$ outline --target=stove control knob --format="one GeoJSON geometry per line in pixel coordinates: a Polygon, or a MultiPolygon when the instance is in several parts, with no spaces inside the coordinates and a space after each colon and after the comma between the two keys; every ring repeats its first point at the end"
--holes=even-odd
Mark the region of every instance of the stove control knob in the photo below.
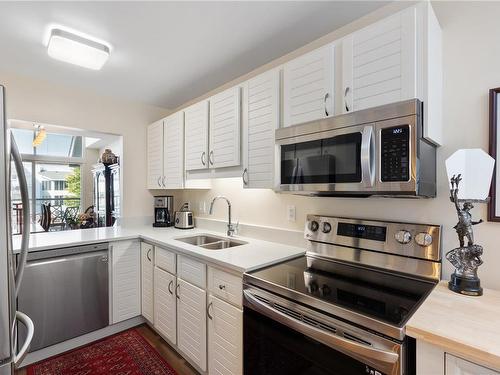
{"type": "Polygon", "coordinates": [[[317,231],[319,227],[319,223],[318,222],[313,220],[309,224],[309,228],[312,232],[316,232],[317,231]]]}
{"type": "Polygon", "coordinates": [[[423,232],[419,232],[415,237],[415,241],[419,246],[426,247],[432,244],[433,240],[432,236],[430,234],[423,232]]]}
{"type": "Polygon", "coordinates": [[[412,237],[410,232],[406,230],[401,230],[397,232],[396,231],[395,237],[396,241],[401,244],[407,244],[411,241],[412,237]]]}
{"type": "Polygon", "coordinates": [[[322,226],[322,232],[325,233],[325,234],[330,232],[332,228],[331,229],[331,224],[327,222],[324,222],[322,226]]]}

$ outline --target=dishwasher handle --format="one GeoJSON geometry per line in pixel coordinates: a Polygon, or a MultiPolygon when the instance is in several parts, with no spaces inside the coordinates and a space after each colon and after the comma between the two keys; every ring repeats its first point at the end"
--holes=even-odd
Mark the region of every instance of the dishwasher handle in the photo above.
{"type": "Polygon", "coordinates": [[[34,334],[34,325],[32,320],[25,314],[17,310],[15,316],[16,320],[23,324],[27,329],[27,333],[25,341],[18,352],[14,357],[13,361],[16,368],[24,358],[31,344],[34,334]]]}

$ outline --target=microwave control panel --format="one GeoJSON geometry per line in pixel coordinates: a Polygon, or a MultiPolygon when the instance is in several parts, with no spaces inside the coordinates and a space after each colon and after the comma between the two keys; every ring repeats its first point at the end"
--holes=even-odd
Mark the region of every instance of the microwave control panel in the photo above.
{"type": "Polygon", "coordinates": [[[381,129],[381,133],[380,145],[381,149],[380,176],[382,182],[404,182],[409,181],[410,165],[409,161],[410,135],[409,125],[404,125],[381,129]]]}

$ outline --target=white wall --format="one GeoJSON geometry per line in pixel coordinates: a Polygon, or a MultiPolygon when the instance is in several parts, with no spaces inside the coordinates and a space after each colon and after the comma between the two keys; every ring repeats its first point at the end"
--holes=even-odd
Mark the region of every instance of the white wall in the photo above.
{"type": "MultiPolygon", "coordinates": [[[[445,145],[438,149],[438,198],[423,200],[373,198],[366,199],[342,198],[315,198],[276,194],[270,190],[243,190],[240,179],[214,180],[212,190],[184,192],[183,199],[193,202],[206,201],[218,194],[224,194],[231,200],[235,219],[239,219],[243,223],[256,224],[295,229],[303,229],[306,214],[311,213],[352,217],[374,218],[439,224],[443,225],[443,254],[459,244],[453,228],[457,220],[455,210],[448,198],[448,186],[444,162],[457,148],[478,147],[488,151],[488,89],[500,86],[500,23],[498,19],[500,12],[500,2],[440,2],[433,5],[443,30],[444,82],[444,112],[445,145]],[[297,222],[286,221],[287,205],[296,205],[297,222]]],[[[476,242],[484,246],[484,263],[479,272],[484,287],[500,289],[500,248],[498,244],[500,237],[500,224],[486,222],[475,227],[476,242]]],[[[486,205],[478,205],[472,212],[476,219],[487,220],[486,205]]],[[[213,218],[226,220],[227,209],[223,204],[217,204],[213,218]]],[[[448,261],[444,260],[445,270],[444,278],[449,278],[452,268],[448,261]]]]}
{"type": "Polygon", "coordinates": [[[6,72],[0,71],[0,83],[6,87],[6,104],[7,118],[12,118],[95,131],[123,135],[123,153],[121,161],[122,165],[124,202],[123,217],[152,216],[152,200],[151,195],[146,188],[146,125],[169,114],[168,110],[128,101],[117,100],[101,96],[81,90],[55,85],[45,81],[30,78],[6,72]]]}
{"type": "Polygon", "coordinates": [[[84,163],[81,167],[81,180],[82,202],[81,207],[82,211],[93,204],[93,179],[92,168],[99,158],[99,150],[90,148],[86,148],[85,151],[85,156],[84,163]]]}

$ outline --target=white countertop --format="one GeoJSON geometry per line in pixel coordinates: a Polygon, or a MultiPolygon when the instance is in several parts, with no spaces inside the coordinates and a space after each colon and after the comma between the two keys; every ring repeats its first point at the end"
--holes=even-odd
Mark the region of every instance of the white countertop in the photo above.
{"type": "MultiPolygon", "coordinates": [[[[154,228],[150,225],[131,225],[129,226],[107,227],[101,228],[39,233],[30,235],[30,252],[64,247],[75,246],[99,242],[110,242],[124,240],[140,239],[159,246],[164,246],[179,253],[193,256],[215,264],[241,272],[249,271],[298,256],[305,252],[304,247],[297,247],[245,237],[235,236],[234,238],[249,243],[231,248],[218,250],[208,250],[200,247],[175,240],[175,238],[191,236],[203,233],[226,237],[224,233],[205,230],[197,228],[188,230],[176,229],[172,227],[166,228],[154,228]]],[[[15,236],[13,245],[15,253],[20,249],[21,236],[15,236]]]]}

